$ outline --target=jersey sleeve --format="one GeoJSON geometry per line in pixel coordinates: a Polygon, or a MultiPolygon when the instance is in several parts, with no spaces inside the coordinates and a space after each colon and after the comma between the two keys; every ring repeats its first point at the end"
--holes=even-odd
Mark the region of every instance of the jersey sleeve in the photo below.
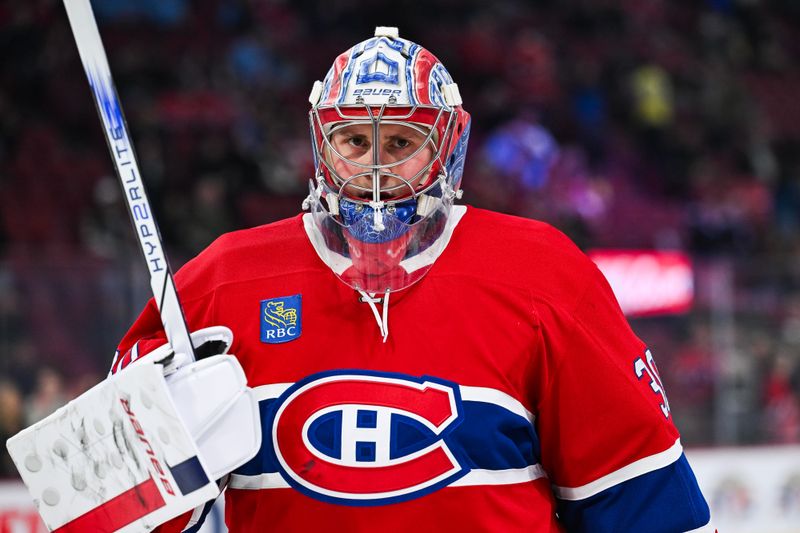
{"type": "Polygon", "coordinates": [[[584,274],[586,285],[581,294],[571,302],[539,302],[536,307],[540,325],[541,397],[537,399],[537,428],[541,441],[541,460],[553,484],[559,518],[569,532],[593,532],[620,531],[657,532],[712,531],[709,509],[683,452],[678,431],[674,425],[667,398],[651,353],[631,330],[602,274],[586,259],[584,274]]]}
{"type": "Polygon", "coordinates": [[[167,342],[155,301],[151,298],[137,319],[119,343],[111,363],[110,374],[115,374],[136,360],[163,345],[167,342]]]}

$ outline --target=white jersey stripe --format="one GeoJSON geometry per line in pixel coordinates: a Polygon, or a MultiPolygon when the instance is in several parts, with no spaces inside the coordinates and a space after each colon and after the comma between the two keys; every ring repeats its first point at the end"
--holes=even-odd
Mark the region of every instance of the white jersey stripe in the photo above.
{"type": "Polygon", "coordinates": [[[462,400],[467,401],[474,401],[488,403],[500,406],[511,412],[527,419],[532,425],[535,418],[532,413],[525,408],[520,402],[511,396],[501,391],[495,389],[483,387],[460,386],[462,400]]]}
{"type": "MultiPolygon", "coordinates": [[[[465,401],[472,401],[488,403],[500,406],[511,412],[524,418],[533,423],[535,418],[532,413],[525,408],[520,402],[511,396],[501,391],[492,388],[482,387],[460,386],[461,398],[465,401]]],[[[260,401],[277,398],[290,387],[293,383],[278,383],[258,386],[253,388],[256,397],[260,401]]]]}
{"type": "Polygon", "coordinates": [[[139,358],[139,342],[136,342],[133,347],[131,351],[131,356],[130,361],[131,363],[135,361],[139,358]]]}
{"type": "Polygon", "coordinates": [[[450,484],[451,487],[464,486],[489,485],[507,485],[533,481],[537,479],[547,477],[541,465],[538,464],[518,469],[496,470],[482,470],[478,469],[472,470],[463,477],[450,484]]]}
{"type": "Polygon", "coordinates": [[[257,490],[268,489],[290,488],[290,486],[282,477],[279,472],[274,473],[267,473],[251,476],[245,475],[231,474],[231,478],[228,487],[232,489],[257,490]]]}
{"type": "MultiPolygon", "coordinates": [[[[496,470],[473,470],[461,478],[449,485],[453,487],[462,486],[493,485],[507,485],[528,482],[547,477],[543,469],[539,464],[518,469],[496,470]]],[[[289,488],[289,484],[285,481],[279,473],[266,473],[252,476],[232,474],[229,487],[233,489],[254,490],[289,488]]]]}
{"type": "Polygon", "coordinates": [[[290,387],[294,384],[292,383],[279,383],[275,384],[271,384],[258,386],[253,388],[254,393],[258,401],[277,398],[290,387]]]}
{"type": "Polygon", "coordinates": [[[679,438],[671,447],[664,451],[641,459],[585,485],[577,487],[566,487],[554,486],[554,491],[557,497],[563,500],[581,500],[595,495],[607,489],[636,477],[670,465],[679,459],[683,452],[679,438]]]}

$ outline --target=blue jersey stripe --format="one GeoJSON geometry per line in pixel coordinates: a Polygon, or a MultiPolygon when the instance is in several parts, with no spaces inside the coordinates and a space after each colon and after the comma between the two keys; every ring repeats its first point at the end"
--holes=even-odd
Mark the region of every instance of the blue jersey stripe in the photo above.
{"type": "Polygon", "coordinates": [[[628,480],[582,500],[558,500],[558,510],[559,518],[569,531],[592,533],[631,531],[642,533],[669,533],[689,531],[708,524],[710,520],[710,512],[685,455],[681,454],[678,460],[669,465],[628,480]]]}
{"type": "MultiPolygon", "coordinates": [[[[463,416],[458,425],[444,440],[461,465],[469,469],[496,470],[519,469],[537,464],[540,456],[538,436],[529,420],[498,405],[480,401],[462,401],[463,416]]],[[[267,473],[280,472],[271,434],[273,421],[279,404],[275,398],[259,401],[263,432],[262,447],[258,454],[246,464],[236,470],[236,474],[251,476],[267,473]]],[[[414,447],[407,447],[404,452],[414,451],[414,447]]],[[[419,446],[425,447],[428,443],[421,442],[419,446]]]]}
{"type": "Polygon", "coordinates": [[[272,399],[260,400],[259,405],[262,431],[263,431],[261,448],[255,457],[237,469],[234,473],[244,475],[256,475],[264,473],[274,473],[279,471],[277,459],[273,444],[271,432],[277,404],[277,397],[272,399]]]}
{"type": "Polygon", "coordinates": [[[501,470],[523,468],[538,463],[539,451],[539,441],[534,429],[528,420],[495,404],[475,401],[463,401],[464,413],[464,420],[453,432],[446,442],[455,453],[460,453],[459,459],[467,466],[474,469],[501,470]]]}

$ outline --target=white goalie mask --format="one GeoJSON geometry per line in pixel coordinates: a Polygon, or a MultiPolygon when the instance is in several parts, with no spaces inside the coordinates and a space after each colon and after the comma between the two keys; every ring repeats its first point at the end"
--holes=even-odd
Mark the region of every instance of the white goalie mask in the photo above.
{"type": "Polygon", "coordinates": [[[312,238],[320,256],[342,281],[357,290],[373,293],[385,293],[406,288],[423,277],[446,244],[442,236],[449,219],[454,198],[458,197],[470,126],[470,116],[462,107],[458,88],[443,65],[427,50],[412,42],[398,37],[396,28],[378,27],[374,37],[359,44],[337,57],[323,82],[315,82],[310,98],[312,107],[309,114],[316,170],[304,208],[310,209],[313,221],[312,238]]]}

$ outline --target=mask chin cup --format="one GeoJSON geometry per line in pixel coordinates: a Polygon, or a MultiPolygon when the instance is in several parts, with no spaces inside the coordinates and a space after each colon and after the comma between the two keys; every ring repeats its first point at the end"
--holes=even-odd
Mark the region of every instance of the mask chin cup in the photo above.
{"type": "Polygon", "coordinates": [[[360,204],[345,199],[338,202],[340,218],[347,231],[355,238],[366,243],[381,243],[396,239],[408,231],[416,216],[417,208],[417,201],[413,199],[387,205],[382,202],[372,202],[368,204],[360,204]]]}
{"type": "Polygon", "coordinates": [[[444,247],[442,236],[450,215],[452,203],[450,195],[434,196],[424,194],[414,198],[396,202],[380,202],[362,203],[339,197],[330,191],[325,195],[313,183],[307,203],[314,223],[307,227],[317,254],[345,284],[355,289],[373,293],[381,293],[401,290],[413,284],[425,275],[444,247]]]}

